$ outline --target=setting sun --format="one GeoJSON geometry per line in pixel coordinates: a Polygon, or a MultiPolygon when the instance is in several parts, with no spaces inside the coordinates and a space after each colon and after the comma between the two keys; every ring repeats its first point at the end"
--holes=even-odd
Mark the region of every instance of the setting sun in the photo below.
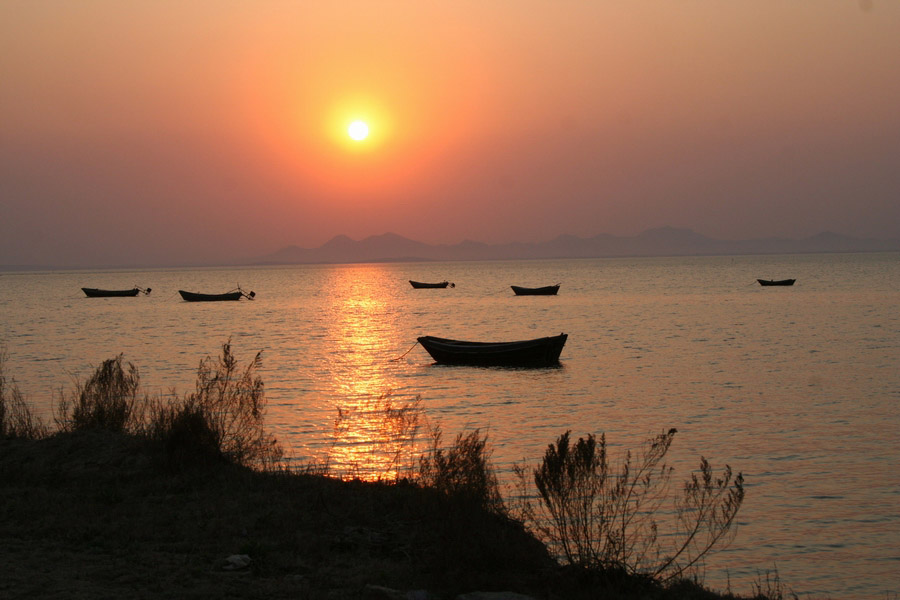
{"type": "Polygon", "coordinates": [[[348,134],[353,140],[360,141],[365,139],[369,133],[369,127],[365,122],[357,120],[351,123],[348,128],[348,134]]]}

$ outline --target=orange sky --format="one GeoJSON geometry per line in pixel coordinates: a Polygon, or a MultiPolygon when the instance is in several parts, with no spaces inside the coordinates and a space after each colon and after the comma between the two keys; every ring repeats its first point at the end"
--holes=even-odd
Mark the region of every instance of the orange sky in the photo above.
{"type": "Polygon", "coordinates": [[[717,0],[606,2],[252,2],[208,0],[151,2],[11,0],[0,7],[0,265],[141,265],[239,259],[265,254],[286,245],[318,246],[339,233],[358,238],[390,231],[428,243],[542,241],[559,235],[634,234],[651,227],[679,226],[724,239],[776,236],[800,237],[826,230],[866,237],[900,237],[900,1],[846,0],[724,2],[717,0]],[[368,122],[371,134],[364,142],[351,142],[345,126],[357,117],[368,122]]]}

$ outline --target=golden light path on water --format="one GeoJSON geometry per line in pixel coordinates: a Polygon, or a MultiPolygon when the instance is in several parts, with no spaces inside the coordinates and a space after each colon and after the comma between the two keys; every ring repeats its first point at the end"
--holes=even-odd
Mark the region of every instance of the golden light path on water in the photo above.
{"type": "Polygon", "coordinates": [[[384,290],[390,288],[387,274],[376,268],[366,269],[367,277],[360,277],[356,269],[336,269],[329,284],[333,292],[330,310],[332,318],[327,320],[328,337],[335,341],[335,367],[332,372],[333,396],[337,402],[332,445],[328,451],[326,462],[336,475],[367,480],[394,479],[402,467],[410,463],[412,438],[419,414],[408,402],[398,402],[390,392],[401,384],[389,371],[369,357],[391,351],[386,342],[401,335],[393,319],[386,318],[389,300],[384,290]]]}

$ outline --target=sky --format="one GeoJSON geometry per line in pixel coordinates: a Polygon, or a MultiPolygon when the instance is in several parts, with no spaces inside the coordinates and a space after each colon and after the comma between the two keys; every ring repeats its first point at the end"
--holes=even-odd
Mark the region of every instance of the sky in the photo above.
{"type": "Polygon", "coordinates": [[[900,3],[895,0],[570,0],[357,1],[121,0],[6,0],[0,3],[0,265],[141,266],[229,261],[264,255],[285,246],[317,247],[340,233],[355,239],[391,232],[429,243],[544,241],[560,235],[632,235],[661,226],[687,227],[710,237],[733,240],[773,236],[799,238],[827,230],[859,237],[900,238],[900,3]],[[354,119],[368,123],[369,137],[355,142],[346,132],[354,119]]]}

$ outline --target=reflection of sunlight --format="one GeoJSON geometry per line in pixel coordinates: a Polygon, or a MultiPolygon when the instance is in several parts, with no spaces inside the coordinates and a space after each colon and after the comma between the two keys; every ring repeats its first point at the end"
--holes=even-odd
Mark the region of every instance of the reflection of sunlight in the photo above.
{"type": "Polygon", "coordinates": [[[409,460],[401,460],[405,452],[411,452],[420,412],[417,400],[396,401],[389,392],[399,386],[390,359],[397,333],[396,315],[389,301],[388,289],[395,284],[390,273],[377,265],[335,268],[330,283],[332,306],[326,322],[328,336],[336,349],[332,371],[337,413],[334,429],[334,441],[328,461],[335,475],[374,479],[394,478],[409,460]]]}
{"type": "Polygon", "coordinates": [[[339,476],[352,477],[367,480],[391,480],[402,476],[405,471],[413,465],[417,433],[420,427],[421,411],[418,398],[396,405],[389,393],[378,397],[371,397],[347,408],[339,407],[334,429],[335,442],[331,454],[331,460],[339,476]]]}

